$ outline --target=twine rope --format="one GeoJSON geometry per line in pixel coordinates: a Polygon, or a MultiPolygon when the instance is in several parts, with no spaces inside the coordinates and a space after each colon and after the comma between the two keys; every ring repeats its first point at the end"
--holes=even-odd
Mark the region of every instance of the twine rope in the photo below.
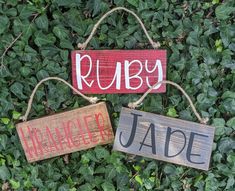
{"type": "Polygon", "coordinates": [[[87,46],[90,41],[94,35],[97,29],[103,20],[108,16],[114,12],[118,10],[122,10],[127,12],[133,15],[137,20],[141,26],[145,34],[153,48],[156,49],[160,47],[160,43],[158,42],[154,42],[152,38],[149,35],[143,23],[139,17],[132,11],[126,8],[122,7],[117,7],[115,8],[114,8],[103,15],[94,26],[92,30],[92,31],[89,36],[84,43],[79,43],[77,44],[78,48],[82,49],[82,50],[86,49],[87,46]]]}
{"type": "Polygon", "coordinates": [[[23,115],[20,119],[24,121],[27,121],[28,116],[31,109],[34,96],[37,90],[41,84],[47,81],[52,80],[56,80],[62,82],[68,86],[75,92],[88,101],[92,104],[96,103],[99,99],[96,97],[89,97],[83,94],[79,91],[76,89],[70,84],[64,80],[58,77],[49,77],[42,79],[35,87],[31,95],[30,96],[30,100],[29,98],[27,109],[24,116],[23,115]]]}
{"type": "Polygon", "coordinates": [[[189,96],[182,87],[175,83],[171,81],[164,80],[159,82],[158,82],[155,84],[145,92],[143,96],[138,99],[138,100],[134,102],[130,102],[128,105],[129,108],[135,109],[135,108],[140,106],[140,105],[143,101],[146,96],[157,86],[160,84],[169,84],[175,87],[180,90],[187,99],[193,111],[193,112],[197,118],[200,122],[200,123],[205,124],[210,120],[206,117],[207,118],[202,118],[198,112],[197,111],[190,97],[189,96]]]}

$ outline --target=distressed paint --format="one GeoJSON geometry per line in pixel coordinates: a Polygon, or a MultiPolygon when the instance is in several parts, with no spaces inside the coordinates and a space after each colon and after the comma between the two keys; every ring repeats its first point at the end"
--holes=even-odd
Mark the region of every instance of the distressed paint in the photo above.
{"type": "Polygon", "coordinates": [[[119,151],[132,154],[178,164],[195,168],[205,170],[209,170],[210,157],[211,155],[215,128],[211,126],[196,123],[172,118],[136,110],[126,108],[122,108],[118,127],[116,133],[113,149],[119,151]]]}

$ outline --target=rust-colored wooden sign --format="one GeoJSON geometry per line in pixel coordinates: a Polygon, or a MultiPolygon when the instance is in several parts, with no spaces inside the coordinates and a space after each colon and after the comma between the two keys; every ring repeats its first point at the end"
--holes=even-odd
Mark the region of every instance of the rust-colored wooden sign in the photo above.
{"type": "Polygon", "coordinates": [[[86,149],[100,145],[110,143],[113,141],[114,137],[109,117],[105,103],[102,102],[97,104],[91,105],[84,107],[61,113],[52,115],[29,121],[20,123],[16,125],[17,131],[26,156],[28,162],[32,162],[49,158],[69,153],[86,149]]]}
{"type": "Polygon", "coordinates": [[[160,160],[174,163],[191,167],[204,170],[208,170],[212,148],[215,128],[211,126],[196,123],[172,118],[136,110],[127,108],[122,108],[118,127],[116,132],[114,145],[113,149],[115,150],[160,160]]]}
{"type": "MultiPolygon", "coordinates": [[[[73,86],[81,92],[86,94],[131,93],[141,93],[145,92],[154,84],[158,82],[166,79],[166,67],[167,61],[166,54],[166,50],[77,50],[72,52],[71,56],[72,60],[72,76],[73,86]]],[[[166,91],[165,84],[161,84],[155,87],[150,93],[161,93],[166,91]]]]}

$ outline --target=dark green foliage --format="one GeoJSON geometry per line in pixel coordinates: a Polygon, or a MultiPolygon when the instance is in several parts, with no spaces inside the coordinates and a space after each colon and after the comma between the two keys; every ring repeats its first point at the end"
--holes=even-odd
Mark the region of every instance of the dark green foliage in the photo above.
{"type": "MultiPolygon", "coordinates": [[[[85,191],[100,190],[109,191],[118,190],[122,191],[133,190],[209,190],[235,190],[235,98],[235,61],[234,57],[235,47],[235,1],[231,0],[189,1],[165,0],[114,0],[110,1],[100,0],[30,0],[26,1],[10,0],[0,0],[0,55],[19,36],[13,45],[0,60],[3,66],[0,72],[0,185],[4,191],[8,187],[17,190],[30,190],[35,189],[43,191],[47,190],[72,191],[78,190],[85,191]],[[168,71],[167,78],[180,84],[191,96],[202,116],[210,118],[209,124],[213,124],[216,128],[215,142],[211,162],[211,169],[206,172],[158,161],[138,157],[134,157],[121,153],[112,151],[112,145],[100,147],[70,154],[67,161],[63,156],[31,164],[27,163],[15,129],[15,124],[18,120],[20,114],[24,114],[30,94],[38,81],[48,76],[57,76],[71,82],[71,70],[70,51],[76,49],[76,43],[85,41],[96,21],[107,11],[116,6],[124,6],[134,11],[140,16],[153,39],[161,43],[161,48],[168,50],[168,71]]],[[[134,17],[123,12],[118,12],[108,17],[99,28],[95,36],[89,44],[89,49],[151,49],[143,32],[137,23],[134,17]]],[[[44,115],[76,107],[80,107],[89,104],[78,96],[72,94],[70,90],[62,84],[52,81],[39,88],[36,94],[31,113],[30,119],[37,118],[44,115]]],[[[193,121],[197,121],[186,100],[178,90],[168,86],[166,94],[148,96],[140,109],[145,111],[152,112],[193,121]]],[[[101,99],[106,97],[114,129],[116,129],[121,106],[136,99],[141,95],[100,95],[101,99]]]]}

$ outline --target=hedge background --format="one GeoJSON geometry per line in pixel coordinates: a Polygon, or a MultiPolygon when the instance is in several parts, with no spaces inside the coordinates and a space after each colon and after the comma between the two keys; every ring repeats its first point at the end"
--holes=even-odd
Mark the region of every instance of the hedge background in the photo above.
{"type": "MultiPolygon", "coordinates": [[[[235,1],[231,0],[193,1],[167,0],[109,0],[87,0],[0,0],[0,53],[1,57],[0,86],[0,187],[4,190],[47,190],[72,191],[79,190],[83,191],[98,190],[110,191],[117,190],[208,190],[235,190],[235,75],[235,1]],[[210,170],[207,172],[141,157],[134,157],[121,153],[111,151],[112,145],[105,146],[74,153],[63,157],[58,157],[31,164],[27,163],[18,137],[16,133],[15,125],[20,115],[24,114],[29,96],[38,81],[48,76],[57,76],[71,82],[71,69],[70,52],[76,48],[76,43],[83,42],[90,32],[96,21],[107,11],[116,6],[123,6],[132,10],[138,14],[145,24],[151,36],[156,41],[160,41],[162,49],[168,49],[168,69],[167,78],[180,84],[191,96],[202,116],[210,118],[209,124],[216,126],[216,132],[210,170]]],[[[133,17],[123,12],[116,12],[107,18],[99,29],[89,45],[89,49],[151,49],[143,32],[133,17]]],[[[71,91],[62,84],[52,81],[41,87],[36,95],[30,117],[31,119],[68,109],[81,107],[89,104],[78,96],[72,95],[71,91]]],[[[167,87],[167,94],[149,95],[140,109],[146,111],[162,114],[192,121],[196,121],[186,100],[177,89],[167,87]]],[[[100,95],[107,103],[114,128],[116,129],[121,106],[137,99],[141,95],[100,95]]]]}

